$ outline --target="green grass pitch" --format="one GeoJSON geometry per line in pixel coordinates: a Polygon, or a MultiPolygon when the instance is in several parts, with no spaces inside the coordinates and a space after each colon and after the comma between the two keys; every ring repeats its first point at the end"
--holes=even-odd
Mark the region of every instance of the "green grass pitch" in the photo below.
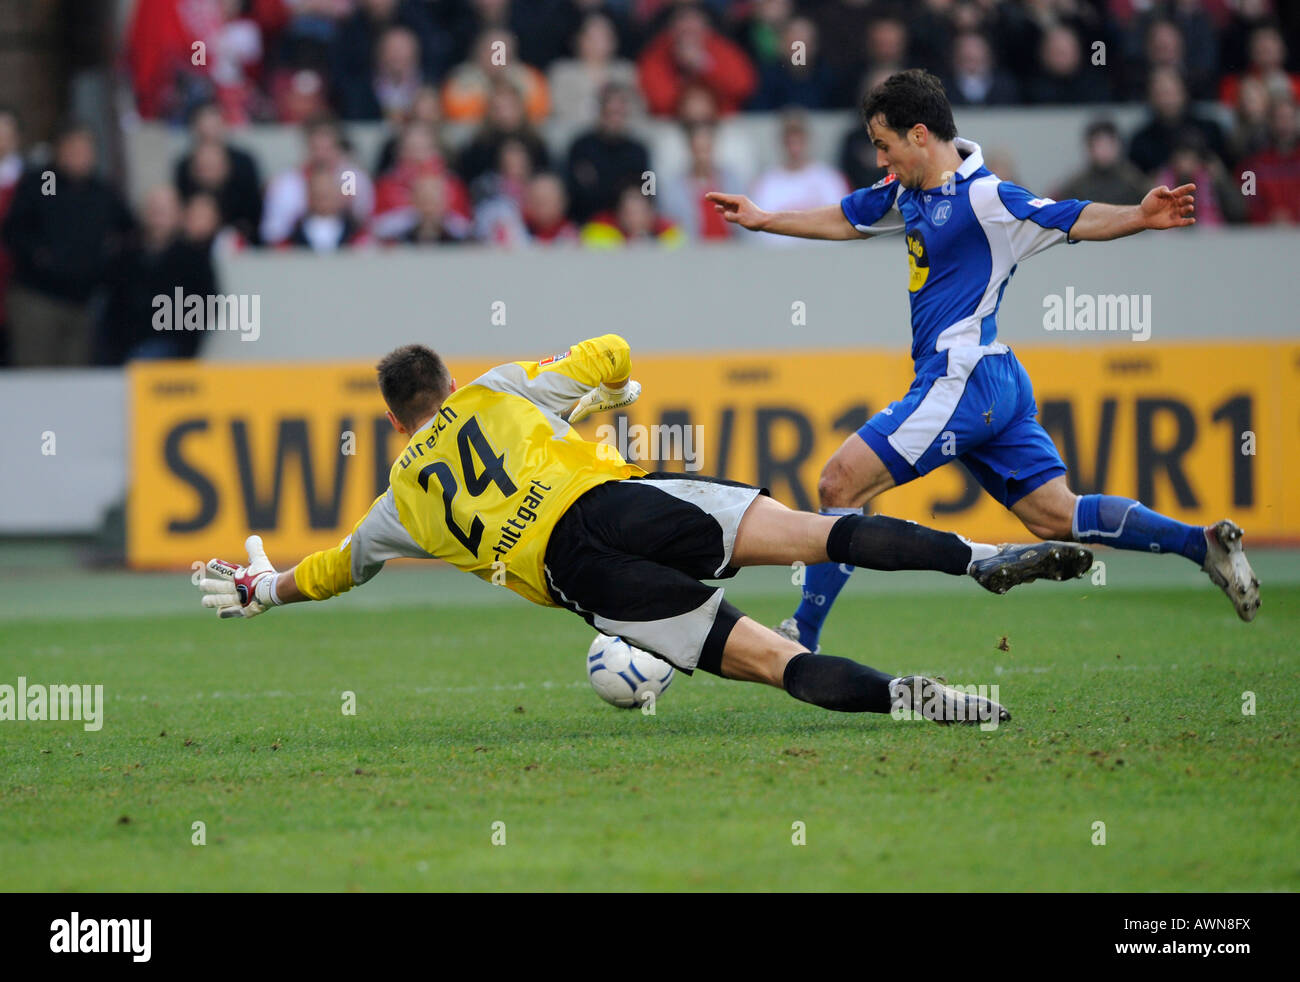
{"type": "MultiPolygon", "coordinates": [[[[1300,887],[1296,849],[1300,580],[1294,553],[1259,554],[1265,605],[1257,622],[1246,626],[1199,573],[1174,559],[1107,555],[1107,583],[1033,584],[1000,598],[943,576],[857,573],[830,621],[824,647],[890,671],[942,674],[951,682],[996,684],[1014,719],[995,732],[825,712],[763,687],[679,674],[652,716],[605,706],[588,687],[582,665],[592,631],[570,614],[534,607],[491,586],[437,568],[395,569],[342,599],[230,624],[200,609],[187,577],[0,571],[0,683],[102,683],[106,702],[103,730],[87,733],[79,722],[0,722],[0,888],[7,891],[760,890],[1073,891],[1294,890],[1300,887]],[[356,716],[343,715],[343,692],[356,693],[356,716]],[[205,822],[206,845],[193,845],[193,822],[205,822]],[[1255,714],[1243,714],[1244,693],[1254,693],[1255,714]]],[[[728,595],[768,624],[788,613],[793,590],[782,571],[746,571],[728,595]]]]}

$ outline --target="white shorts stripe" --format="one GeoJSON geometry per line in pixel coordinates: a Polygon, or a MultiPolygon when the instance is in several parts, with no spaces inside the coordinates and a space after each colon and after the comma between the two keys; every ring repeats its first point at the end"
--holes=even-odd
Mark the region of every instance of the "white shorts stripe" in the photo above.
{"type": "Polygon", "coordinates": [[[727,485],[715,482],[687,479],[623,479],[628,482],[653,488],[694,505],[716,520],[721,529],[723,541],[723,560],[713,575],[720,576],[730,563],[740,522],[749,507],[761,492],[755,487],[727,485]]]}
{"type": "Polygon", "coordinates": [[[657,653],[677,667],[690,671],[697,669],[704,644],[713,628],[724,594],[723,588],[718,588],[700,607],[685,613],[652,621],[623,621],[605,617],[598,614],[594,615],[594,626],[603,633],[621,637],[634,645],[657,653]]]}
{"type": "Polygon", "coordinates": [[[951,418],[965,391],[967,381],[978,363],[986,354],[1009,350],[1003,345],[998,344],[987,346],[960,346],[949,349],[947,373],[936,379],[927,393],[909,416],[888,438],[890,445],[910,464],[915,466],[917,461],[936,441],[951,418]]]}

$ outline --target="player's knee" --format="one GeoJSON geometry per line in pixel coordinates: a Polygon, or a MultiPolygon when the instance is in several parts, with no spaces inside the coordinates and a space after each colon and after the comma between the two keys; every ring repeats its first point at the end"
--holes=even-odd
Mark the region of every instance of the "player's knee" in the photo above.
{"type": "Polygon", "coordinates": [[[832,459],[824,468],[818,481],[818,498],[822,508],[851,507],[860,490],[854,487],[847,469],[832,459]]]}
{"type": "Polygon", "coordinates": [[[1068,522],[1062,527],[1058,522],[1047,520],[1032,520],[1024,523],[1029,532],[1040,539],[1049,540],[1070,539],[1070,528],[1068,522]]]}
{"type": "Polygon", "coordinates": [[[1064,540],[1072,540],[1072,510],[1067,510],[1062,508],[1039,512],[1022,518],[1023,523],[1032,534],[1041,539],[1064,540]]]}
{"type": "Polygon", "coordinates": [[[1011,507],[1030,533],[1041,539],[1073,540],[1073,519],[1077,496],[1060,480],[1047,483],[1011,507]]]}

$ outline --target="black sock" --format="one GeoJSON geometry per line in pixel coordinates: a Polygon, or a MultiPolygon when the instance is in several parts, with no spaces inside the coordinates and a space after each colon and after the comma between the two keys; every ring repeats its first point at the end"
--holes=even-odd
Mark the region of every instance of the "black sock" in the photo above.
{"type": "Polygon", "coordinates": [[[852,514],[842,517],[832,527],[826,544],[829,561],[880,570],[931,570],[964,576],[972,557],[972,550],[968,542],[954,533],[942,532],[911,522],[885,516],[852,514]]]}
{"type": "Polygon", "coordinates": [[[833,711],[889,713],[891,709],[889,683],[893,677],[846,658],[802,652],[787,663],[783,679],[785,690],[795,698],[833,711]]]}

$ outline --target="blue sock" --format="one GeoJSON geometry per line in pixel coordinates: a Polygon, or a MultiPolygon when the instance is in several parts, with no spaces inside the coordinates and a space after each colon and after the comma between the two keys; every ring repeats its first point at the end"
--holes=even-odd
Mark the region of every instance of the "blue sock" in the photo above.
{"type": "Polygon", "coordinates": [[[1153,511],[1133,499],[1109,495],[1092,494],[1078,496],[1074,517],[1074,536],[1077,542],[1104,544],[1121,549],[1157,553],[1178,553],[1200,566],[1205,560],[1207,545],[1203,528],[1182,523],[1153,511]]]}
{"type": "MultiPolygon", "coordinates": [[[[794,614],[799,630],[799,641],[810,651],[815,651],[823,624],[835,600],[855,568],[846,564],[827,562],[807,566],[801,601],[794,614]]],[[[847,508],[824,508],[820,514],[836,516],[848,514],[861,514],[861,509],[847,508]]]]}

